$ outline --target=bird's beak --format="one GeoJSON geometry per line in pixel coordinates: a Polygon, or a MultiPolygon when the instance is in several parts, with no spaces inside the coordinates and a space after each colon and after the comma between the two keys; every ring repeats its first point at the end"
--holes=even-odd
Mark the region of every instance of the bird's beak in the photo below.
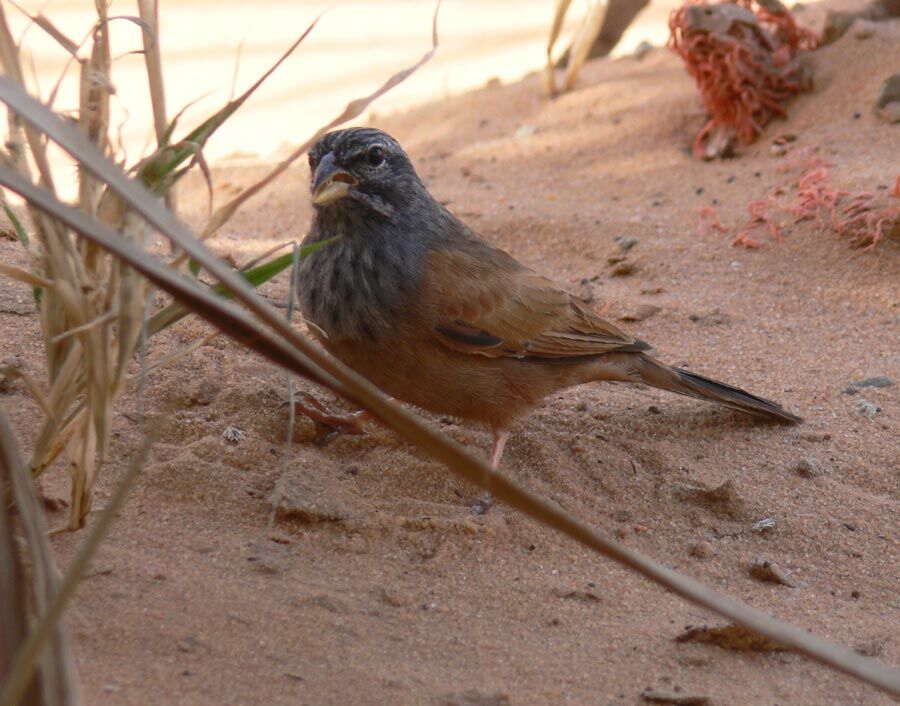
{"type": "Polygon", "coordinates": [[[350,188],[359,182],[350,174],[336,165],[333,151],[329,152],[321,160],[314,174],[312,193],[312,203],[316,205],[323,205],[331,203],[345,197],[348,193],[350,188]]]}

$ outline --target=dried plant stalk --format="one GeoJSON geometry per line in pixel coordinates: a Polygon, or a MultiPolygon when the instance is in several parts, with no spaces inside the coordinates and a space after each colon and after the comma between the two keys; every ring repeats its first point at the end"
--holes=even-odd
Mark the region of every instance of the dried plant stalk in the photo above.
{"type": "MultiPolygon", "coordinates": [[[[569,53],[569,58],[566,68],[563,90],[571,90],[574,86],[576,78],[601,30],[608,6],[608,0],[593,0],[585,17],[579,26],[569,53]]],[[[558,92],[555,75],[555,67],[552,53],[561,32],[563,23],[572,0],[557,0],[554,16],[546,49],[547,63],[543,76],[545,89],[550,96],[555,96],[558,92]]]]}
{"type": "Polygon", "coordinates": [[[0,703],[18,703],[14,690],[24,695],[22,703],[46,706],[73,706],[79,702],[73,659],[66,629],[58,620],[48,624],[43,631],[43,645],[49,644],[50,648],[36,652],[29,660],[28,668],[23,670],[22,647],[28,640],[31,616],[44,615],[59,590],[58,572],[47,537],[47,532],[41,508],[35,496],[28,469],[21,457],[6,417],[0,412],[0,488],[4,489],[0,504],[0,595],[4,596],[0,604],[0,703]]]}
{"type": "MultiPolygon", "coordinates": [[[[40,284],[40,311],[49,390],[44,397],[50,411],[39,429],[30,464],[37,476],[65,452],[71,483],[70,529],[80,528],[91,507],[96,475],[108,455],[113,407],[130,378],[125,374],[138,346],[149,284],[126,263],[111,257],[89,240],[81,239],[36,209],[30,209],[36,233],[25,243],[31,260],[31,284],[40,284]]],[[[174,125],[167,125],[158,37],[157,6],[155,0],[138,0],[141,18],[126,18],[141,26],[159,150],[139,166],[138,172],[161,197],[171,194],[174,185],[193,163],[205,164],[199,151],[207,139],[255,92],[261,83],[291,54],[311,30],[315,22],[253,86],[176,145],[167,144],[174,125]]],[[[78,129],[102,154],[111,155],[110,122],[110,96],[112,92],[109,23],[105,0],[94,0],[98,19],[85,45],[86,56],[79,56],[81,48],[42,16],[37,24],[51,34],[80,63],[78,129]]],[[[100,180],[79,165],[78,207],[84,214],[118,231],[122,238],[143,247],[150,231],[146,222],[100,180]]],[[[22,125],[16,112],[10,111],[7,150],[0,150],[0,162],[16,169],[24,177],[32,181],[32,164],[37,170],[40,183],[55,193],[44,141],[31,125],[22,125]]],[[[19,56],[0,4],[0,62],[4,73],[25,88],[19,56]]],[[[268,278],[280,270],[269,268],[268,278]]]]}

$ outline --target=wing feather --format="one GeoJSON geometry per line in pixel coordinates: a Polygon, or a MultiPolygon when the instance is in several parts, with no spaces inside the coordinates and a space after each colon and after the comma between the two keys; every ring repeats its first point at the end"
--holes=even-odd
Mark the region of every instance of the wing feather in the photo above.
{"type": "Polygon", "coordinates": [[[636,351],[649,349],[648,345],[634,339],[600,317],[583,302],[562,290],[556,283],[523,266],[506,253],[481,240],[472,239],[462,248],[434,249],[428,256],[423,281],[422,295],[427,309],[434,316],[433,331],[438,341],[454,351],[491,357],[511,357],[550,361],[600,355],[614,351],[636,351]]]}

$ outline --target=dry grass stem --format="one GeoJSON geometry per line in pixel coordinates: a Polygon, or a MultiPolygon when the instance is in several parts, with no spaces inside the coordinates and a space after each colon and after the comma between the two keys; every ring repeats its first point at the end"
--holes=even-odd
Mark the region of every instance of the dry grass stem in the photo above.
{"type": "Polygon", "coordinates": [[[73,659],[65,626],[59,620],[43,621],[59,592],[59,574],[49,544],[42,510],[35,495],[29,472],[18,451],[14,436],[5,415],[0,413],[0,494],[0,582],[3,598],[0,602],[0,626],[0,706],[17,704],[24,694],[27,703],[45,706],[73,706],[79,702],[73,659]],[[27,654],[22,647],[38,632],[28,619],[32,612],[37,619],[41,636],[40,648],[27,654]],[[17,534],[25,540],[17,542],[17,534]]]}

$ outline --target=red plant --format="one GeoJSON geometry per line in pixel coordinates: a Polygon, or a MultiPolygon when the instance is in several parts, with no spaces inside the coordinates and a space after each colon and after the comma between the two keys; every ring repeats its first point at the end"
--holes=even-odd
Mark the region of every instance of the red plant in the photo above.
{"type": "MultiPolygon", "coordinates": [[[[823,227],[829,227],[839,234],[848,237],[854,246],[870,249],[887,235],[900,236],[900,208],[875,192],[849,192],[835,188],[831,181],[832,164],[807,149],[793,150],[779,168],[779,172],[793,172],[796,177],[773,187],[766,197],[749,202],[748,207],[749,221],[733,229],[728,229],[719,222],[715,208],[710,206],[699,209],[700,225],[723,233],[734,232],[732,245],[753,249],[763,246],[758,232],[765,228],[772,240],[780,240],[786,227],[808,219],[823,227]]],[[[900,199],[900,176],[888,195],[900,199]]]]}
{"type": "Polygon", "coordinates": [[[671,13],[669,21],[670,33],[669,46],[682,57],[689,72],[695,79],[710,118],[694,139],[694,153],[700,159],[727,155],[735,138],[746,144],[753,143],[773,116],[786,116],[785,103],[804,88],[804,70],[798,59],[799,52],[815,48],[819,40],[815,33],[797,25],[790,12],[777,0],[741,0],[712,4],[689,0],[671,13]]]}

